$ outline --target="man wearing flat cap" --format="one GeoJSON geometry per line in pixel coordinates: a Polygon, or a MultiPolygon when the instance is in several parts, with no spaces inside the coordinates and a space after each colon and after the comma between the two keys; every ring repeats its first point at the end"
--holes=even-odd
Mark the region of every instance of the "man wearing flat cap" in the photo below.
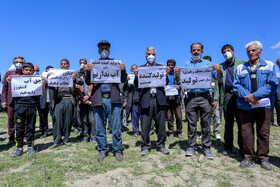
{"type": "MultiPolygon", "coordinates": [[[[94,113],[94,118],[96,126],[96,138],[98,143],[97,148],[100,153],[97,160],[99,162],[103,161],[107,155],[109,151],[109,147],[107,143],[106,130],[107,118],[111,126],[113,143],[112,144],[113,152],[117,160],[119,161],[123,160],[122,150],[123,150],[121,130],[121,114],[122,108],[120,92],[120,84],[116,83],[91,83],[90,78],[90,71],[94,66],[91,64],[86,64],[87,72],[85,75],[86,79],[86,83],[93,86],[92,92],[87,95],[84,99],[87,99],[91,97],[91,101],[94,113]]],[[[103,40],[98,43],[98,51],[100,55],[100,60],[114,60],[109,57],[111,44],[107,40],[103,40]]],[[[127,77],[125,65],[121,63],[120,65],[121,73],[121,82],[123,83],[126,81],[127,77]]]]}

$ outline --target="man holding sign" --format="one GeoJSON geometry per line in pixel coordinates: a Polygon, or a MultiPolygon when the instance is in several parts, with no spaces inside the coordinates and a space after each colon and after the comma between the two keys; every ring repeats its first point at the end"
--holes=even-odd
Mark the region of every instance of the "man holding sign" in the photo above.
{"type": "Polygon", "coordinates": [[[213,64],[209,61],[202,59],[201,56],[203,52],[203,45],[200,43],[193,43],[190,47],[191,52],[192,56],[191,60],[187,61],[185,65],[186,68],[181,70],[181,68],[177,67],[175,71],[177,81],[181,80],[181,84],[183,88],[185,88],[188,93],[187,98],[185,101],[185,105],[186,117],[188,121],[188,138],[189,146],[186,152],[185,156],[192,156],[195,152],[197,148],[197,128],[198,114],[199,112],[201,117],[202,139],[202,146],[204,150],[205,156],[209,159],[213,159],[213,155],[211,149],[211,137],[210,124],[212,107],[211,106],[211,97],[209,92],[212,88],[211,87],[211,82],[212,77],[217,80],[221,78],[223,74],[218,64],[213,64]],[[187,80],[182,78],[185,72],[191,72],[200,76],[189,77],[187,80]],[[181,79],[180,76],[180,70],[181,72],[181,79]]]}
{"type": "Polygon", "coordinates": [[[146,51],[146,57],[147,63],[141,66],[134,71],[135,76],[134,85],[139,87],[140,98],[141,116],[141,143],[142,151],[141,155],[144,156],[148,155],[148,152],[151,148],[151,143],[149,134],[150,132],[152,120],[154,117],[157,130],[157,138],[158,136],[157,146],[158,150],[165,154],[169,154],[169,150],[165,148],[166,135],[165,122],[166,117],[165,113],[166,105],[167,105],[165,92],[163,87],[168,83],[168,79],[166,79],[166,75],[170,72],[170,68],[164,68],[164,66],[155,62],[156,54],[156,49],[153,47],[148,47],[146,51]]]}
{"type": "Polygon", "coordinates": [[[107,155],[109,151],[109,147],[107,143],[106,130],[107,118],[110,122],[112,133],[113,145],[112,143],[113,152],[117,160],[119,161],[123,160],[122,149],[123,151],[121,128],[121,113],[122,109],[120,91],[120,87],[119,83],[123,83],[127,80],[127,76],[124,64],[120,63],[120,61],[116,61],[109,58],[111,44],[107,40],[103,40],[98,43],[98,51],[101,57],[99,61],[92,61],[92,63],[86,65],[87,70],[86,77],[86,83],[89,85],[93,84],[93,91],[83,98],[86,99],[91,98],[91,101],[94,112],[94,118],[96,126],[96,138],[98,143],[97,148],[100,153],[97,160],[99,162],[103,161],[107,155]],[[100,72],[95,70],[100,68],[100,72]]]}
{"type": "MultiPolygon", "coordinates": [[[[27,135],[28,153],[32,154],[36,152],[33,147],[33,145],[35,138],[35,134],[36,112],[36,105],[39,100],[39,96],[44,92],[44,87],[45,79],[37,76],[33,80],[32,77],[25,78],[24,82],[20,85],[17,85],[14,81],[15,77],[8,76],[7,80],[11,87],[11,92],[16,101],[15,108],[15,115],[16,133],[17,149],[13,156],[19,156],[23,154],[23,140],[26,122],[27,122],[27,135]],[[36,89],[33,88],[36,87],[36,89]]],[[[22,71],[24,75],[33,75],[34,71],[34,67],[32,63],[24,63],[22,71]]]]}

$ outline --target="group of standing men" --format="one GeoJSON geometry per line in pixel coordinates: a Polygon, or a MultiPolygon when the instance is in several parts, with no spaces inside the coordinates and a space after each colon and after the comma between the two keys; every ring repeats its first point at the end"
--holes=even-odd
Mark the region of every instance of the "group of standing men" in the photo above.
{"type": "MultiPolygon", "coordinates": [[[[123,160],[123,150],[121,128],[121,120],[122,108],[126,107],[127,118],[131,110],[134,136],[139,134],[139,116],[141,120],[141,155],[146,156],[151,148],[150,133],[153,120],[154,121],[157,134],[157,149],[164,154],[169,154],[169,150],[165,147],[166,137],[166,130],[165,121],[168,121],[169,138],[174,139],[174,129],[173,114],[175,113],[177,126],[178,138],[183,139],[182,131],[181,90],[180,66],[175,69],[176,61],[172,59],[167,60],[166,75],[166,85],[176,85],[180,94],[166,97],[164,87],[138,88],[138,65],[132,65],[131,70],[135,77],[133,84],[128,86],[129,78],[124,64],[120,63],[121,77],[121,83],[91,83],[91,71],[94,67],[92,63],[87,64],[86,59],[80,59],[81,70],[72,76],[75,87],[66,87],[54,88],[46,86],[46,92],[41,98],[41,112],[44,116],[40,122],[46,124],[48,111],[52,111],[54,144],[49,148],[53,149],[61,144],[70,145],[69,138],[74,108],[78,100],[83,128],[82,133],[85,141],[97,141],[97,148],[100,153],[97,160],[102,162],[108,154],[109,150],[106,132],[107,120],[112,132],[113,142],[112,146],[114,155],[118,161],[123,160]],[[126,99],[132,100],[127,107],[127,100],[122,101],[123,90],[126,91],[126,99]],[[125,84],[122,91],[120,84],[125,84]]],[[[197,124],[199,117],[201,118],[202,140],[202,146],[205,156],[210,159],[214,158],[211,148],[211,132],[210,128],[212,107],[223,106],[225,119],[225,132],[224,137],[225,141],[223,155],[228,155],[232,153],[233,146],[233,127],[235,118],[238,125],[238,143],[241,153],[246,158],[240,163],[240,167],[246,167],[252,164],[255,158],[254,139],[254,133],[253,126],[256,121],[257,129],[257,156],[263,168],[271,170],[271,166],[268,161],[269,143],[269,127],[274,101],[273,96],[276,91],[278,83],[274,64],[269,61],[265,61],[260,58],[262,47],[261,43],[256,40],[245,45],[249,61],[241,60],[235,57],[233,46],[228,44],[223,46],[221,51],[227,61],[218,65],[202,58],[203,48],[202,43],[193,43],[190,47],[191,59],[185,63],[184,68],[211,66],[212,70],[212,76],[216,81],[214,96],[214,102],[211,101],[210,88],[185,89],[184,103],[188,128],[188,147],[185,156],[193,156],[197,148],[197,124]],[[269,99],[270,103],[265,105],[261,103],[263,99],[269,99]]],[[[14,120],[13,108],[14,102],[8,89],[7,77],[12,74],[20,74],[18,66],[24,63],[23,57],[15,57],[14,62],[16,70],[7,72],[4,78],[2,97],[2,106],[8,110],[9,143],[13,141],[14,132],[13,128],[14,120]]],[[[109,57],[111,44],[107,40],[103,40],[98,43],[99,60],[114,60],[109,57]]],[[[139,67],[164,66],[156,62],[156,49],[149,46],[146,50],[146,63],[139,67]]],[[[59,66],[63,69],[69,69],[71,63],[66,59],[62,59],[59,66]]],[[[47,128],[41,130],[46,136],[47,128]]]]}

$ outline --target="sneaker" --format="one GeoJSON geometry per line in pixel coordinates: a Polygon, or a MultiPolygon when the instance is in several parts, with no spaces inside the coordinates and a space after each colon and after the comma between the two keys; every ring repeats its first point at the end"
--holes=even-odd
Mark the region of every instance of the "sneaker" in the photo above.
{"type": "Polygon", "coordinates": [[[222,138],[221,138],[220,134],[216,134],[215,138],[219,141],[221,141],[222,138]]]}
{"type": "Polygon", "coordinates": [[[208,148],[204,150],[204,153],[207,159],[213,159],[214,157],[212,152],[210,148],[208,148]]]}
{"type": "Polygon", "coordinates": [[[36,152],[33,147],[29,147],[27,153],[33,154],[36,153],[36,152]]]}
{"type": "Polygon", "coordinates": [[[161,148],[156,149],[166,155],[167,155],[169,154],[169,150],[163,147],[161,148]]]}
{"type": "Polygon", "coordinates": [[[170,134],[168,138],[171,140],[174,139],[174,134],[170,134]]]}
{"type": "Polygon", "coordinates": [[[183,138],[182,134],[178,134],[179,139],[182,140],[183,140],[183,138]]]}
{"type": "Polygon", "coordinates": [[[63,144],[67,146],[71,146],[71,142],[63,142],[63,144]]]}
{"type": "Polygon", "coordinates": [[[267,170],[271,171],[272,169],[272,167],[268,161],[262,161],[261,163],[261,167],[267,170]]]}
{"type": "Polygon", "coordinates": [[[23,154],[23,150],[21,149],[17,149],[16,152],[11,156],[15,157],[20,156],[23,154]]]}
{"type": "Polygon", "coordinates": [[[105,153],[101,152],[100,153],[97,159],[98,163],[99,162],[103,161],[106,156],[107,156],[105,153]]]}
{"type": "Polygon", "coordinates": [[[192,147],[190,147],[186,150],[185,155],[186,156],[193,156],[195,151],[192,147]]]}
{"type": "Polygon", "coordinates": [[[122,161],[123,160],[123,156],[121,151],[117,151],[119,152],[115,152],[115,156],[117,161],[122,161]]]}
{"type": "Polygon", "coordinates": [[[254,163],[253,160],[250,160],[245,158],[240,164],[239,167],[244,168],[245,168],[253,164],[254,163]]]}
{"type": "Polygon", "coordinates": [[[143,156],[147,156],[149,153],[148,149],[144,149],[143,151],[142,149],[141,155],[143,156]]]}
{"type": "Polygon", "coordinates": [[[222,153],[222,155],[227,156],[232,154],[232,151],[228,149],[225,149],[222,153]]]}

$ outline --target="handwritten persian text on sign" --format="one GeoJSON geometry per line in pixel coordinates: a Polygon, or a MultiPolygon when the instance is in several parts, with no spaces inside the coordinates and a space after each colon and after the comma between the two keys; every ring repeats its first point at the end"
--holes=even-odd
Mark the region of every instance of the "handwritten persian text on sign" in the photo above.
{"type": "Polygon", "coordinates": [[[91,82],[94,83],[120,83],[121,81],[121,71],[119,66],[121,62],[120,60],[91,60],[92,65],[93,63],[93,68],[91,71],[91,82]]]}
{"type": "Polygon", "coordinates": [[[212,68],[209,66],[205,67],[201,67],[189,68],[181,68],[181,74],[180,72],[181,80],[181,84],[182,88],[187,89],[207,88],[211,88],[212,78],[212,68]]]}
{"type": "Polygon", "coordinates": [[[17,76],[12,76],[11,85],[12,97],[22,97],[33,96],[42,95],[42,83],[41,76],[37,75],[24,75],[20,76],[16,75],[17,76]]]}
{"type": "Polygon", "coordinates": [[[162,87],[166,85],[166,67],[162,66],[151,66],[147,67],[139,67],[138,70],[138,86],[139,88],[156,87],[162,87]]]}
{"type": "Polygon", "coordinates": [[[177,86],[179,85],[167,85],[165,88],[165,92],[166,96],[173,96],[178,95],[178,93],[177,86]]]}
{"type": "Polygon", "coordinates": [[[54,69],[50,69],[48,73],[52,74],[48,77],[48,86],[51,87],[73,87],[73,80],[72,75],[74,72],[74,70],[55,69],[54,69]]]}

